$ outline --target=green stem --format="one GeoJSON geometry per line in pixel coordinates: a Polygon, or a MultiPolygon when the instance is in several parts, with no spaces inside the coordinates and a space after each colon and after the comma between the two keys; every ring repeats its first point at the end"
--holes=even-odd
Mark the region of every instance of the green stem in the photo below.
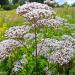
{"type": "Polygon", "coordinates": [[[36,55],[36,75],[38,75],[38,72],[37,74],[38,70],[38,65],[37,54],[37,35],[36,24],[34,25],[35,27],[35,43],[36,55]]]}

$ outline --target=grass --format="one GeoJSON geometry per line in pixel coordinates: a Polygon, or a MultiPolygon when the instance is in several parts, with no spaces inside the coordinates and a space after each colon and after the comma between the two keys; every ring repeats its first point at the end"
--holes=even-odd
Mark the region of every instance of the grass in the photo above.
{"type": "Polygon", "coordinates": [[[0,40],[3,40],[4,39],[3,35],[4,37],[4,32],[9,28],[13,26],[17,26],[25,24],[24,23],[24,21],[23,17],[17,15],[15,10],[10,10],[12,11],[0,11],[0,40]]]}
{"type": "Polygon", "coordinates": [[[61,8],[56,8],[55,10],[57,15],[67,19],[69,23],[74,24],[75,22],[75,7],[62,8],[60,7],[61,8]]]}
{"type": "MultiPolygon", "coordinates": [[[[7,59],[5,60],[1,63],[0,64],[0,71],[2,74],[3,75],[4,75],[5,72],[5,75],[14,75],[12,72],[12,68],[14,64],[15,61],[20,59],[21,57],[24,53],[27,54],[27,58],[29,62],[27,66],[24,66],[22,71],[19,73],[17,74],[20,75],[30,75],[32,70],[36,71],[35,70],[35,59],[32,55],[32,51],[34,50],[34,45],[33,47],[34,43],[33,42],[29,44],[32,44],[32,46],[28,48],[30,50],[28,51],[25,49],[27,48],[18,48],[12,52],[10,56],[8,57],[8,61],[7,59]]],[[[10,10],[12,11],[0,11],[0,41],[5,40],[3,39],[7,39],[4,37],[4,34],[6,30],[13,26],[17,26],[24,25],[24,21],[25,22],[23,17],[17,15],[15,10],[10,10]]],[[[42,32],[38,29],[39,34],[40,33],[44,33],[46,32],[46,36],[49,38],[54,38],[58,39],[61,38],[62,35],[66,34],[71,35],[71,33],[75,30],[65,27],[60,27],[60,29],[56,30],[55,30],[52,28],[47,28],[47,32],[44,30],[42,28],[43,32],[42,32]]],[[[75,22],[75,8],[71,8],[72,7],[68,8],[57,8],[53,9],[55,10],[57,15],[67,19],[69,23],[70,23],[74,24],[75,22]]],[[[38,71],[39,69],[39,75],[42,75],[40,73],[42,73],[40,72],[44,70],[41,68],[44,68],[47,64],[46,58],[45,60],[42,56],[38,61],[39,61],[38,66],[39,64],[38,71]]],[[[32,75],[35,75],[35,71],[34,74],[32,75]]],[[[73,72],[75,71],[73,70],[72,70],[73,72]]]]}

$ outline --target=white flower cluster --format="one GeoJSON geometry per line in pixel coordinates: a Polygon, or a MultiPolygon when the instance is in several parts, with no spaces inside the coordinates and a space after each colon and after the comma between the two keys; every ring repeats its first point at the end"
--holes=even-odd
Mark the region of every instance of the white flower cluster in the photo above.
{"type": "MultiPolygon", "coordinates": [[[[38,20],[37,23],[37,27],[40,26],[44,26],[45,25],[49,27],[53,27],[58,28],[59,26],[63,26],[65,21],[64,19],[59,17],[55,17],[54,19],[48,18],[49,19],[38,20]]],[[[33,26],[34,28],[34,25],[33,26]]]]}
{"type": "Polygon", "coordinates": [[[65,35],[62,37],[64,41],[65,40],[72,42],[74,45],[75,43],[75,39],[68,35],[65,35]]]}
{"type": "MultiPolygon", "coordinates": [[[[40,56],[42,55],[47,56],[48,51],[49,53],[49,48],[44,45],[44,44],[41,43],[37,45],[37,55],[40,56]]],[[[33,55],[36,56],[36,51],[35,52],[34,50],[33,55]]]]}
{"type": "Polygon", "coordinates": [[[53,9],[45,4],[38,3],[36,2],[31,2],[33,3],[28,3],[18,7],[16,11],[17,11],[17,14],[24,15],[27,13],[28,13],[33,10],[38,9],[44,9],[48,10],[51,9],[51,10],[53,9]]]}
{"type": "MultiPolygon", "coordinates": [[[[64,25],[65,20],[62,18],[56,16],[55,13],[52,8],[45,4],[37,3],[38,2],[34,2],[26,4],[25,4],[21,6],[20,5],[17,9],[17,14],[24,16],[27,21],[28,19],[28,21],[33,23],[33,26],[34,28],[36,23],[36,27],[40,26],[44,26],[45,25],[49,27],[53,27],[58,28],[60,26],[64,25]]],[[[55,2],[53,1],[49,1],[50,2],[55,2]]],[[[47,1],[47,2],[48,2],[48,1],[47,1]]]]}
{"type": "Polygon", "coordinates": [[[38,20],[45,18],[49,18],[48,17],[52,18],[55,14],[55,13],[52,8],[44,4],[33,2],[34,3],[24,4],[24,5],[17,8],[17,13],[25,17],[28,21],[35,22],[38,20]]]}
{"type": "Polygon", "coordinates": [[[72,24],[66,23],[66,26],[72,29],[75,29],[75,24],[72,24]]]}
{"type": "MultiPolygon", "coordinates": [[[[35,41],[35,33],[28,33],[24,35],[23,40],[24,38],[26,42],[27,40],[27,42],[31,40],[34,41],[35,41]]],[[[37,37],[36,35],[37,41],[40,41],[41,42],[43,37],[45,36],[41,33],[37,33],[37,37]]]]}
{"type": "MultiPolygon", "coordinates": [[[[56,48],[57,44],[57,40],[53,39],[52,39],[46,38],[48,39],[44,39],[42,43],[38,44],[37,45],[37,54],[38,56],[43,55],[46,57],[47,57],[49,52],[52,51],[51,48],[54,50],[53,47],[54,49],[54,45],[56,48]]],[[[36,56],[36,51],[35,52],[34,50],[33,55],[36,56]]]]}
{"type": "Polygon", "coordinates": [[[43,9],[36,9],[30,12],[23,16],[26,17],[27,20],[30,21],[35,21],[36,22],[38,20],[45,18],[52,18],[56,15],[54,15],[54,11],[47,10],[43,9]]]}
{"type": "Polygon", "coordinates": [[[26,59],[26,55],[23,55],[22,59],[18,60],[20,61],[15,62],[13,69],[13,72],[16,73],[22,69],[24,64],[25,66],[28,62],[27,57],[26,59]]]}
{"type": "Polygon", "coordinates": [[[26,36],[25,34],[23,38],[26,39],[30,39],[30,40],[35,38],[35,34],[33,33],[27,33],[26,36]]]}
{"type": "Polygon", "coordinates": [[[54,17],[57,19],[55,20],[58,20],[62,22],[67,22],[67,19],[62,18],[58,16],[54,17]]]}
{"type": "MultiPolygon", "coordinates": [[[[53,39],[46,38],[48,39],[46,39],[41,43],[37,45],[37,52],[38,56],[42,55],[46,57],[47,58],[49,62],[59,63],[61,65],[66,64],[70,61],[72,56],[74,55],[75,51],[75,39],[70,36],[66,35],[65,36],[64,34],[63,39],[64,40],[60,41],[53,39]]],[[[36,55],[35,50],[33,54],[35,56],[36,55]]]]}
{"type": "Polygon", "coordinates": [[[12,39],[17,38],[23,38],[23,35],[28,32],[31,28],[31,26],[14,26],[16,27],[12,27],[7,30],[5,34],[6,37],[9,38],[14,38],[12,39]]]}
{"type": "Polygon", "coordinates": [[[73,48],[64,48],[62,49],[51,53],[51,54],[48,59],[49,62],[58,63],[61,65],[69,63],[69,61],[70,61],[72,56],[74,55],[75,51],[73,48]]]}
{"type": "Polygon", "coordinates": [[[5,59],[14,48],[21,47],[23,46],[20,42],[12,39],[7,39],[9,40],[5,40],[1,42],[0,43],[0,59],[5,59]]]}

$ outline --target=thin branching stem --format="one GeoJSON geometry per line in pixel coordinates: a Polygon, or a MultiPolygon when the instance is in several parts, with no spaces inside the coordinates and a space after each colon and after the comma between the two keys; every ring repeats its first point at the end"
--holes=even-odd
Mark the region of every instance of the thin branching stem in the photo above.
{"type": "Polygon", "coordinates": [[[35,32],[34,30],[35,36],[35,43],[36,55],[36,75],[38,75],[37,71],[38,73],[38,69],[37,62],[38,64],[37,55],[37,33],[36,24],[34,25],[35,27],[35,32]]]}

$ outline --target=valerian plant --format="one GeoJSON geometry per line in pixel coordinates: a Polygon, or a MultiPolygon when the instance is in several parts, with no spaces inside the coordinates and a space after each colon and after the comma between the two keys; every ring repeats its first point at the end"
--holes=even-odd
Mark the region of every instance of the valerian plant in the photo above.
{"type": "Polygon", "coordinates": [[[75,39],[68,35],[64,35],[62,40],[53,39],[49,38],[47,38],[47,28],[50,28],[57,29],[61,27],[66,25],[67,21],[64,19],[60,17],[56,16],[56,14],[52,7],[47,6],[49,5],[53,5],[52,6],[56,3],[51,0],[51,3],[50,0],[46,0],[45,3],[47,4],[41,4],[36,2],[28,3],[18,7],[16,10],[18,15],[23,16],[31,25],[16,26],[9,28],[5,33],[5,37],[8,39],[1,42],[0,43],[0,59],[3,60],[8,57],[8,59],[10,55],[14,50],[14,49],[18,47],[18,48],[22,47],[20,48],[24,50],[26,49],[25,53],[23,55],[20,59],[15,61],[11,69],[8,74],[16,75],[19,74],[21,75],[23,74],[19,72],[22,71],[23,71],[24,74],[23,75],[49,75],[53,74],[51,67],[52,63],[53,65],[54,63],[57,70],[57,74],[60,73],[62,73],[64,70],[60,71],[64,66],[65,71],[65,74],[69,75],[67,74],[70,72],[68,72],[72,66],[70,66],[72,63],[72,57],[74,56],[75,52],[75,39]],[[43,32],[41,31],[45,30],[45,32],[46,33],[42,34],[38,32],[43,32]],[[44,35],[42,39],[41,37],[43,35],[44,35]],[[42,35],[40,36],[39,36],[40,34],[42,35]],[[41,63],[42,61],[42,65],[41,63]]]}

